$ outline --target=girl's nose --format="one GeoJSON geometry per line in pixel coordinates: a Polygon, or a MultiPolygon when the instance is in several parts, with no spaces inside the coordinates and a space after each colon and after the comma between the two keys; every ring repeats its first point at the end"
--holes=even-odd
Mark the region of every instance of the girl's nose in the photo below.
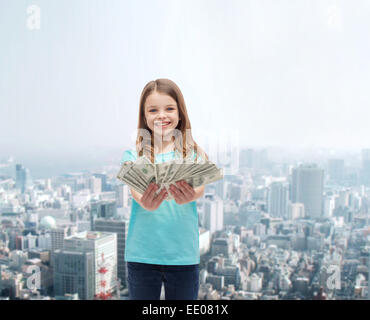
{"type": "Polygon", "coordinates": [[[163,111],[159,113],[158,118],[159,120],[167,118],[166,117],[166,113],[163,111]]]}

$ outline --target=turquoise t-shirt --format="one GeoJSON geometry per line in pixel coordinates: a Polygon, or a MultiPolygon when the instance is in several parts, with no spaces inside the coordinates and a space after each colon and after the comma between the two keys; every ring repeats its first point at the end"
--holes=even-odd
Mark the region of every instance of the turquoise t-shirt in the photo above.
{"type": "MultiPolygon", "coordinates": [[[[189,265],[200,264],[198,215],[197,211],[196,200],[182,205],[177,204],[174,200],[164,200],[156,210],[150,211],[143,209],[138,202],[132,199],[132,204],[124,257],[124,261],[166,265],[189,265]]],[[[174,151],[166,153],[155,155],[155,163],[160,163],[169,161],[174,159],[175,155],[174,151]]],[[[137,150],[125,150],[120,164],[122,165],[125,161],[135,161],[137,157],[137,150]]],[[[195,154],[193,151],[193,159],[195,159],[195,154]]]]}

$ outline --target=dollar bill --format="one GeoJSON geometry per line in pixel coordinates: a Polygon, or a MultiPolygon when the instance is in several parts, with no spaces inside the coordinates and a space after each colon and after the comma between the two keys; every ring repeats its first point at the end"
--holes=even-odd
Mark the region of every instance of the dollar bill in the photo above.
{"type": "Polygon", "coordinates": [[[223,170],[218,168],[215,164],[208,160],[201,163],[172,160],[167,162],[154,164],[145,156],[141,156],[134,162],[130,161],[123,163],[117,175],[117,178],[125,183],[141,194],[143,194],[151,182],[155,182],[159,187],[155,194],[159,194],[164,187],[167,191],[168,195],[165,200],[173,200],[173,197],[169,191],[169,187],[177,181],[184,180],[193,188],[208,184],[224,178],[223,177],[223,170]]]}

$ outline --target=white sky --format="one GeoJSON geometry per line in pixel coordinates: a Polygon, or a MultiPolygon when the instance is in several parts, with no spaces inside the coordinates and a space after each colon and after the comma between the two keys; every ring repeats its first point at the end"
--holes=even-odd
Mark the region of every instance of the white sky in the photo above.
{"type": "Polygon", "coordinates": [[[137,127],[139,96],[145,84],[151,80],[164,77],[174,80],[183,92],[192,126],[194,139],[201,145],[206,143],[207,135],[217,136],[236,131],[241,145],[249,146],[318,147],[359,149],[369,147],[370,127],[369,89],[370,77],[370,1],[284,0],[206,0],[104,1],[88,0],[50,1],[0,0],[0,155],[7,152],[27,154],[58,154],[102,148],[123,149],[131,144],[130,137],[137,127]],[[40,5],[41,13],[41,30],[27,30],[27,7],[32,4],[40,5]]]}

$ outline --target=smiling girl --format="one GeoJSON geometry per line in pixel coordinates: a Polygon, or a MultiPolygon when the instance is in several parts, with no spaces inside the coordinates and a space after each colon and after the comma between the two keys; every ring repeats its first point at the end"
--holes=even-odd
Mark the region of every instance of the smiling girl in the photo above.
{"type": "MultiPolygon", "coordinates": [[[[182,299],[189,300],[197,300],[199,285],[199,265],[200,261],[199,246],[198,216],[196,202],[204,193],[204,185],[194,189],[184,181],[178,181],[168,189],[174,200],[165,200],[168,192],[165,188],[156,195],[159,185],[151,183],[143,195],[130,188],[133,198],[125,252],[125,259],[128,269],[128,286],[130,299],[151,300],[159,300],[163,281],[164,283],[166,300],[182,299]]],[[[153,163],[161,163],[176,159],[191,159],[195,161],[199,159],[207,160],[208,156],[194,141],[191,134],[191,127],[182,93],[178,87],[173,81],[166,79],[158,79],[148,83],[143,89],[140,100],[138,130],[143,129],[149,131],[149,139],[145,139],[139,133],[136,142],[136,150],[126,150],[123,155],[121,164],[127,161],[135,161],[138,156],[146,155],[153,163]],[[180,133],[180,139],[176,138],[175,133],[180,133]]]]}

